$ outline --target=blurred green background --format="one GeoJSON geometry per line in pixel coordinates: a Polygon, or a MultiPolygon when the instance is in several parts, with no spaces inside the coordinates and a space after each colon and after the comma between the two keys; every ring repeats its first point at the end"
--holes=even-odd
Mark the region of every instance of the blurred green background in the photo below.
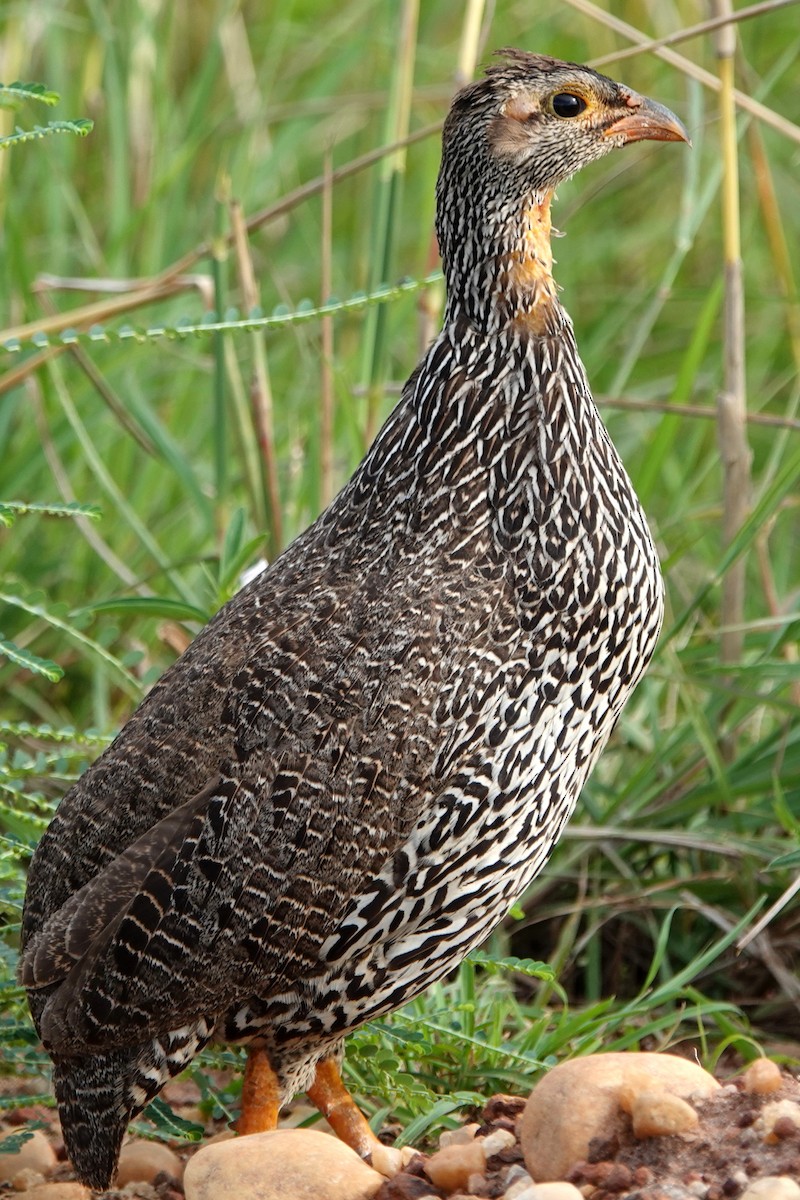
{"type": "MultiPolygon", "coordinates": [[[[556,244],[557,274],[596,396],[650,518],[667,576],[668,612],[660,650],[589,786],[572,830],[494,948],[553,962],[573,1006],[618,998],[599,1020],[639,1028],[649,1004],[677,1013],[689,1003],[695,1035],[710,1023],[718,1045],[743,1026],[717,1006],[739,1005],[766,1039],[797,1038],[799,910],[789,901],[741,956],[730,933],[756,905],[781,900],[796,875],[800,790],[798,627],[800,532],[798,525],[800,309],[793,275],[800,230],[800,7],[770,10],[738,27],[736,86],[773,112],[782,130],[739,109],[739,162],[746,298],[747,435],[753,458],[748,521],[726,559],[721,533],[723,481],[713,413],[725,370],[720,126],[716,93],[648,51],[602,69],[676,110],[690,129],[694,149],[643,143],[595,164],[562,189],[553,219],[570,236],[556,244]],[[734,556],[747,565],[736,661],[720,662],[720,580],[734,556]]],[[[264,313],[286,313],[409,278],[421,282],[437,265],[432,234],[439,142],[435,132],[294,202],[294,190],[443,118],[462,63],[506,44],[589,62],[631,45],[605,18],[625,20],[649,38],[667,35],[707,18],[706,5],[633,0],[598,6],[499,2],[492,6],[347,0],[274,4],[148,0],[85,4],[28,0],[0,5],[0,77],[42,81],[62,97],[50,114],[31,102],[1,113],[4,134],[52,119],[90,117],[95,128],[85,139],[63,134],[8,148],[0,158],[3,253],[0,345],[21,325],[120,293],[139,297],[131,312],[93,317],[109,330],[201,323],[212,310],[235,319],[251,307],[241,267],[252,261],[264,313]],[[247,218],[275,206],[238,253],[229,243],[233,201],[247,218]],[[142,288],[199,247],[166,297],[142,303],[142,288]]],[[[250,332],[79,341],[75,351],[34,345],[28,329],[17,352],[0,351],[0,502],[96,505],[101,519],[63,519],[9,509],[0,539],[0,636],[17,649],[0,660],[0,809],[8,1007],[17,1003],[13,963],[24,863],[57,798],[204,620],[238,587],[240,571],[289,542],[349,476],[437,325],[443,292],[436,283],[399,293],[382,305],[250,332]],[[56,665],[49,680],[29,655],[56,665]]],[[[705,33],[674,48],[716,76],[715,37],[705,33]]],[[[508,1008],[491,1036],[508,1040],[506,1017],[520,1030],[533,1011],[508,1008]]],[[[661,1039],[682,1035],[680,1015],[648,1027],[661,1039]]],[[[514,1004],[537,1002],[521,976],[509,985],[514,1004]]],[[[550,988],[538,1000],[563,1003],[550,988]]]]}

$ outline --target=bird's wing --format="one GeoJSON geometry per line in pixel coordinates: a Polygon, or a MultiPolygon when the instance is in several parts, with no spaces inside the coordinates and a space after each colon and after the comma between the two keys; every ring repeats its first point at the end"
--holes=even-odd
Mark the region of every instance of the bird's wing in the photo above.
{"type": "Polygon", "coordinates": [[[247,996],[279,994],[284,985],[320,970],[318,948],[335,929],[351,900],[404,842],[436,784],[431,775],[442,650],[463,617],[464,580],[460,572],[451,578],[449,596],[414,601],[415,581],[379,578],[348,597],[347,612],[335,616],[323,604],[311,623],[299,622],[263,655],[255,646],[252,661],[233,682],[227,721],[237,730],[233,754],[207,786],[151,827],[69,898],[29,941],[22,968],[22,980],[30,989],[50,989],[40,1019],[40,1033],[50,1049],[68,1053],[82,1047],[104,1048],[173,1028],[198,1015],[217,1014],[247,996]],[[315,672],[307,643],[322,634],[322,621],[327,622],[327,670],[315,672]]]}

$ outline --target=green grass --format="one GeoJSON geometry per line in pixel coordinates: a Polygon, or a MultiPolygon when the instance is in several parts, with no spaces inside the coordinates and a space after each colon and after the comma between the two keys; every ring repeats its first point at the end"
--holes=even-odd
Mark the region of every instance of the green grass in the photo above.
{"type": "MultiPolygon", "coordinates": [[[[367,0],[238,7],[226,2],[116,6],[40,1],[5,5],[2,47],[7,79],[40,80],[62,96],[52,119],[94,121],[93,132],[12,145],[0,157],[5,287],[0,298],[0,324],[8,330],[110,296],[100,281],[134,279],[143,285],[189,254],[183,279],[163,298],[94,317],[105,329],[65,350],[58,332],[0,353],[0,521],[0,816],[0,951],[5,977],[0,1052],[9,1071],[40,1062],[12,975],[25,861],[55,803],[198,627],[236,588],[241,570],[301,531],[354,468],[440,313],[442,287],[392,289],[377,307],[331,306],[332,355],[325,360],[326,321],[303,310],[430,274],[437,135],[420,138],[396,158],[348,173],[356,158],[443,118],[462,36],[452,3],[424,4],[414,36],[401,43],[401,11],[367,0]],[[253,301],[240,282],[248,256],[228,244],[231,196],[248,216],[275,207],[248,239],[262,312],[284,318],[255,333],[241,324],[253,301]],[[335,172],[326,227],[324,188],[291,205],[282,200],[324,173],[328,154],[335,172]],[[269,453],[265,461],[251,402],[251,376],[258,374],[269,453]],[[180,326],[202,326],[212,309],[233,331],[178,336],[180,326]],[[118,337],[124,327],[167,330],[167,336],[118,337]],[[89,277],[89,291],[68,290],[63,281],[89,277]]],[[[378,1121],[387,1111],[420,1134],[432,1115],[447,1121],[449,1098],[523,1087],[543,1062],[601,1047],[670,1045],[692,1037],[710,1063],[730,1045],[750,1054],[748,1020],[765,1046],[797,1039],[798,906],[788,904],[740,956],[731,931],[779,898],[793,880],[800,814],[800,670],[798,666],[800,315],[790,247],[800,244],[799,140],[739,113],[739,163],[746,292],[748,436],[753,458],[750,516],[730,547],[722,546],[722,473],[712,412],[724,379],[722,192],[716,96],[674,66],[646,53],[605,69],[674,108],[688,122],[695,149],[641,145],[604,160],[562,189],[554,219],[570,236],[556,245],[557,273],[596,395],[657,535],[667,580],[668,614],[656,661],[630,704],[553,860],[492,944],[492,954],[551,962],[558,984],[470,966],[391,1019],[356,1035],[350,1078],[378,1121]],[[733,664],[720,662],[721,582],[736,561],[746,565],[742,650],[733,664]]],[[[785,8],[741,24],[737,85],[797,128],[797,9],[785,8]]],[[[585,62],[628,44],[597,20],[554,4],[532,18],[528,6],[505,4],[492,16],[485,47],[514,44],[585,62]]],[[[695,9],[620,1],[613,13],[657,36],[694,21],[695,9]]],[[[677,49],[716,74],[713,40],[705,36],[677,49]]],[[[42,123],[35,98],[10,115],[0,134],[42,123]]]]}

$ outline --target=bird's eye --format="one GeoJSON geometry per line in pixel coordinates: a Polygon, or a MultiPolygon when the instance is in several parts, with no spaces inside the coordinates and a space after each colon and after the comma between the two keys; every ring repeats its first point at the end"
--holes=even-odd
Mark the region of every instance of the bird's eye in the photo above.
{"type": "Polygon", "coordinates": [[[564,118],[574,118],[586,109],[587,105],[585,100],[579,96],[566,92],[553,95],[551,103],[553,112],[559,117],[564,118]]]}

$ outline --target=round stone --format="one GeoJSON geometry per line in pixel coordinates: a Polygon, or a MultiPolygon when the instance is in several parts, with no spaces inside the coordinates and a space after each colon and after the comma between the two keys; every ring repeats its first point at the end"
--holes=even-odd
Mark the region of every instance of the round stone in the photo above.
{"type": "Polygon", "coordinates": [[[782,1085],[781,1071],[778,1064],[769,1059],[762,1057],[751,1063],[742,1076],[742,1081],[745,1092],[753,1094],[768,1094],[780,1089],[782,1085]]]}
{"type": "MultiPolygon", "coordinates": [[[[55,1166],[57,1161],[55,1153],[45,1134],[40,1130],[35,1130],[29,1138],[16,1151],[0,1154],[0,1182],[6,1182],[11,1180],[22,1171],[28,1169],[46,1176],[55,1166]]],[[[17,1135],[21,1130],[11,1130],[0,1136],[0,1142],[17,1135]]]]}
{"type": "Polygon", "coordinates": [[[180,1181],[183,1174],[183,1162],[167,1145],[138,1138],[127,1143],[122,1147],[115,1184],[119,1189],[132,1182],[139,1183],[143,1182],[152,1183],[159,1174],[164,1174],[180,1181]]]}
{"type": "Polygon", "coordinates": [[[434,1153],[425,1165],[425,1172],[434,1185],[446,1193],[468,1190],[466,1186],[471,1175],[480,1174],[484,1171],[486,1159],[482,1143],[483,1139],[476,1139],[470,1142],[446,1146],[434,1153]]]}
{"type": "Polygon", "coordinates": [[[680,1097],[666,1092],[643,1091],[635,1096],[631,1112],[634,1137],[641,1138],[676,1135],[687,1132],[697,1127],[699,1119],[693,1107],[680,1097]]]}
{"type": "Polygon", "coordinates": [[[606,1139],[620,1132],[623,1123],[622,1106],[630,1112],[638,1094],[648,1090],[677,1095],[684,1099],[709,1096],[719,1091],[719,1085],[710,1074],[695,1064],[675,1055],[631,1052],[614,1052],[577,1058],[559,1064],[539,1080],[527,1101],[520,1125],[520,1142],[528,1171],[536,1182],[561,1180],[575,1163],[588,1159],[590,1141],[595,1138],[606,1139]]]}
{"type": "Polygon", "coordinates": [[[201,1147],[187,1163],[183,1180],[186,1200],[294,1200],[318,1200],[323,1196],[328,1200],[371,1200],[384,1181],[381,1175],[363,1162],[356,1153],[337,1138],[321,1132],[305,1129],[279,1129],[274,1131],[241,1137],[201,1147]]]}

